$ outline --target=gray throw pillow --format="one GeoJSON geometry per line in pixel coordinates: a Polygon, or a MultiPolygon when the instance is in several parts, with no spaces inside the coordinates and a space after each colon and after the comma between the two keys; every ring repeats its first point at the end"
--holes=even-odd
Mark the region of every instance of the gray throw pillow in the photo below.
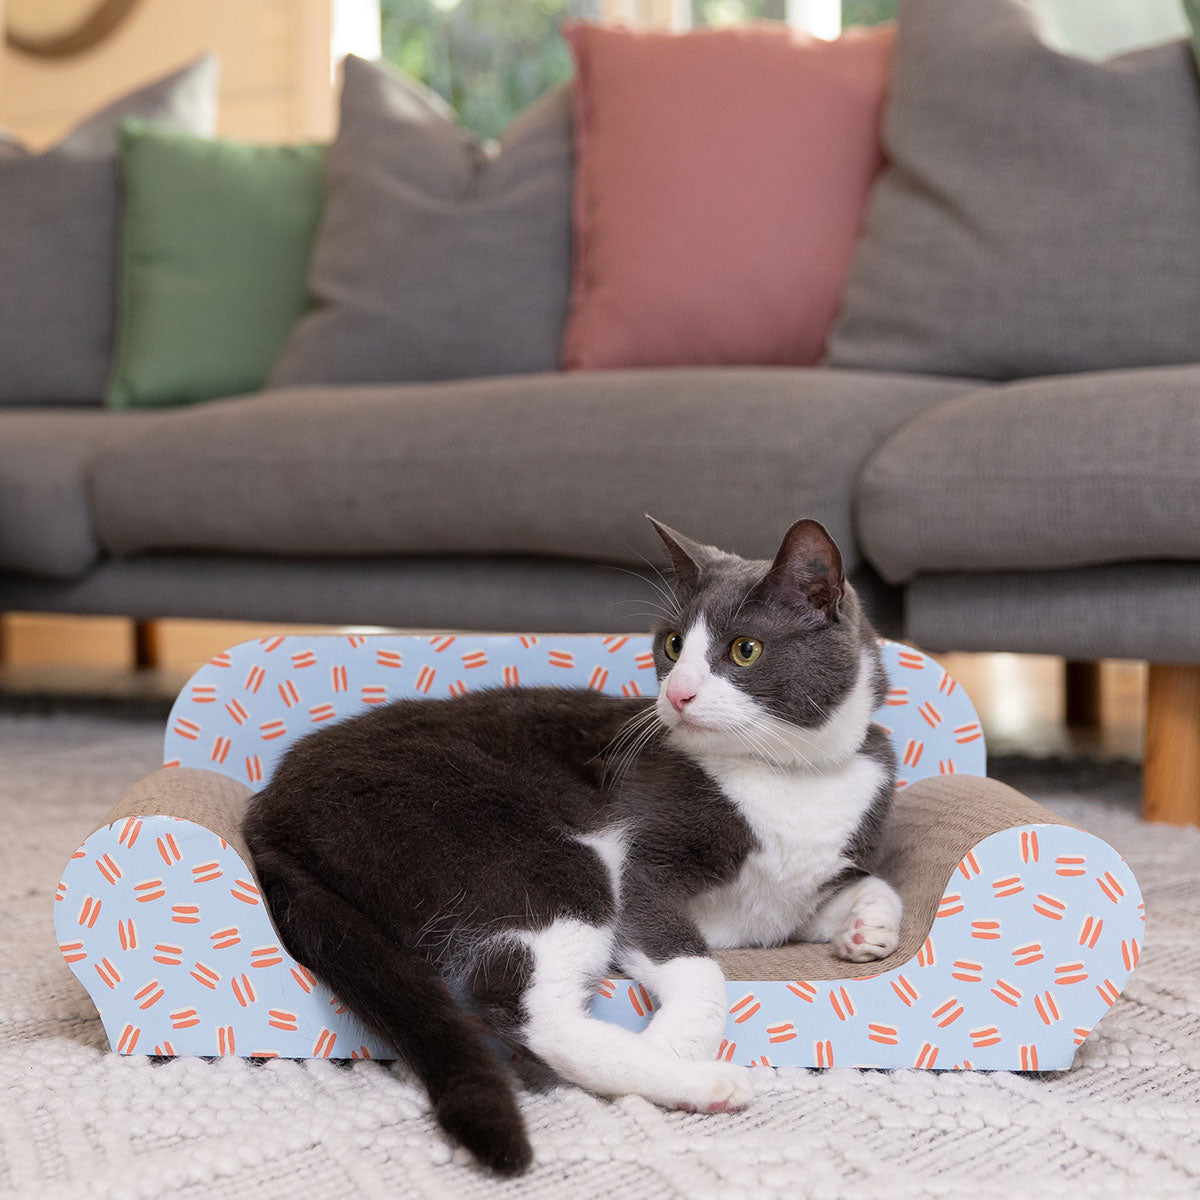
{"type": "Polygon", "coordinates": [[[1200,105],[1195,61],[1185,39],[1095,63],[1066,55],[1044,45],[1032,12],[1017,0],[901,0],[891,96],[885,116],[884,145],[890,164],[876,186],[827,358],[831,365],[1001,379],[1076,371],[1188,362],[1200,360],[1200,105]]]}
{"type": "Polygon", "coordinates": [[[271,377],[271,385],[426,380],[552,370],[557,365],[569,284],[571,155],[569,91],[555,89],[516,118],[497,147],[486,146],[458,127],[450,110],[434,93],[390,70],[352,56],[345,59],[339,130],[327,156],[325,213],[315,246],[308,286],[316,307],[299,321],[271,377]]]}
{"type": "Polygon", "coordinates": [[[207,55],[189,66],[123,97],[85,121],[46,153],[33,155],[10,138],[0,138],[0,356],[0,403],[61,402],[101,402],[106,382],[114,335],[119,193],[117,130],[128,115],[157,120],[186,131],[212,135],[217,120],[217,60],[207,55]]]}

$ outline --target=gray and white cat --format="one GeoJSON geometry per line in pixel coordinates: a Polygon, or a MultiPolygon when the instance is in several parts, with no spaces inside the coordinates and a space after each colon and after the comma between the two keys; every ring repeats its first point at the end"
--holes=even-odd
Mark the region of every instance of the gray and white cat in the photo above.
{"type": "Polygon", "coordinates": [[[838,956],[857,962],[884,957],[898,945],[902,903],[889,885],[869,871],[893,792],[895,764],[887,737],[871,718],[886,689],[876,637],[843,573],[840,553],[821,524],[805,519],[790,527],[773,562],[743,560],[653,523],[671,553],[670,610],[653,634],[659,689],[656,699],[620,699],[581,689],[532,688],[484,691],[449,700],[395,702],[318,731],[294,745],[247,813],[245,835],[284,944],[409,1064],[428,1089],[439,1124],[486,1164],[507,1174],[523,1170],[533,1158],[511,1084],[450,986],[455,986],[498,1037],[563,1078],[603,1095],[639,1094],[665,1106],[712,1111],[743,1106],[751,1095],[749,1069],[714,1060],[726,1019],[726,983],[710,949],[808,940],[831,942],[838,956]],[[598,981],[615,972],[638,978],[656,997],[655,1016],[640,1035],[588,1015],[598,981]]]}

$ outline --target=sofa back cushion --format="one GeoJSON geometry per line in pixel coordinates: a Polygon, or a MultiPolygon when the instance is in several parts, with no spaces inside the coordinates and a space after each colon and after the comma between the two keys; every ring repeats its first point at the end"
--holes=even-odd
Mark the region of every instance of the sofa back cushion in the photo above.
{"type": "Polygon", "coordinates": [[[564,346],[564,365],[574,368],[715,364],[810,365],[820,357],[836,314],[871,182],[881,166],[879,125],[893,37],[891,26],[852,32],[828,43],[766,23],[680,35],[575,24],[565,29],[575,57],[575,250],[571,308],[564,346]]]}
{"type": "Polygon", "coordinates": [[[1044,44],[1032,11],[1017,0],[902,0],[891,95],[883,129],[889,165],[876,186],[829,355],[831,365],[964,375],[997,379],[1095,369],[1196,361],[1200,350],[1200,182],[1200,112],[1195,61],[1185,39],[1094,63],[1062,53],[1044,44]]]}
{"type": "Polygon", "coordinates": [[[458,127],[448,107],[432,92],[391,70],[351,56],[345,60],[339,132],[327,155],[325,215],[317,237],[309,282],[315,309],[299,321],[270,381],[276,386],[321,383],[428,380],[549,370],[557,366],[569,277],[570,113],[567,89],[556,89],[518,116],[494,151],[458,127]]]}
{"type": "Polygon", "coordinates": [[[117,130],[127,116],[145,117],[198,134],[212,134],[216,120],[217,62],[206,56],[179,71],[123,97],[90,118],[49,151],[34,156],[9,139],[0,150],[0,403],[59,402],[99,402],[104,391],[113,341],[118,222],[117,130]]]}

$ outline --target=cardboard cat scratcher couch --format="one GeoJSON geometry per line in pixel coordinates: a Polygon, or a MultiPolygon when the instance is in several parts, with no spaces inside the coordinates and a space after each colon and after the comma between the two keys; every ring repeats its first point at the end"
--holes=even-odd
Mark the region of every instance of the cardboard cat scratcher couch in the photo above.
{"type": "MultiPolygon", "coordinates": [[[[245,801],[268,780],[286,745],[318,725],[393,698],[447,696],[483,686],[578,685],[629,696],[657,689],[649,639],[629,637],[377,636],[275,637],[240,645],[212,659],[190,680],[172,708],[162,770],[139,782],[72,855],[57,891],[54,923],[63,956],[96,1003],[113,1049],[124,1054],[392,1058],[282,944],[258,889],[240,831],[245,801]]],[[[901,770],[882,872],[899,889],[905,905],[900,948],[883,961],[855,965],[837,960],[828,946],[803,944],[718,953],[729,982],[729,1015],[720,1057],[744,1064],[1030,1070],[1065,1069],[1096,1022],[1116,1000],[1138,960],[1145,912],[1133,873],[1111,847],[985,774],[984,744],[976,713],[962,689],[933,661],[905,646],[883,643],[891,690],[876,717],[891,733],[901,770]]],[[[636,980],[603,980],[594,1001],[594,1015],[639,1030],[653,1015],[653,997],[636,980]]]]}

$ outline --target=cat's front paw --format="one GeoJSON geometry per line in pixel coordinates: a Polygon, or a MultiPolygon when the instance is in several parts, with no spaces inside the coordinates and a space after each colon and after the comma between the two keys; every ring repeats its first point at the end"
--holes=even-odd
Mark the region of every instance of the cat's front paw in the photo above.
{"type": "Polygon", "coordinates": [[[902,909],[902,902],[893,888],[882,879],[872,876],[864,879],[854,887],[853,902],[842,929],[833,940],[833,947],[837,956],[845,961],[864,962],[885,958],[896,950],[899,944],[902,909]]]}
{"type": "Polygon", "coordinates": [[[884,917],[884,923],[876,923],[860,917],[855,919],[853,925],[842,932],[833,942],[834,950],[838,958],[853,962],[864,962],[885,958],[896,950],[899,944],[899,921],[892,922],[884,917]]]}

